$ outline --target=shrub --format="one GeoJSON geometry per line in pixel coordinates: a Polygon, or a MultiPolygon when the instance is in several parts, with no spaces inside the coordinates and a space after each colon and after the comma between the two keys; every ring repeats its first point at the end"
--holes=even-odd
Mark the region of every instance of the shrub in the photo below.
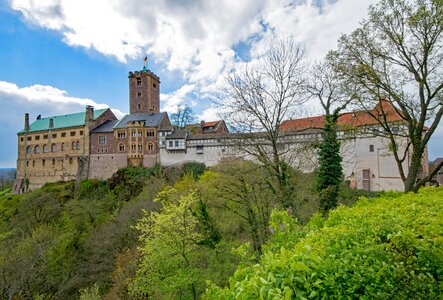
{"type": "Polygon", "coordinates": [[[352,208],[341,207],[330,212],[328,219],[323,221],[317,216],[307,226],[308,232],[294,245],[293,241],[282,238],[281,234],[271,241],[259,264],[240,267],[231,280],[230,288],[222,289],[212,286],[207,291],[207,298],[239,299],[301,298],[308,299],[315,298],[404,299],[440,299],[443,275],[443,230],[441,224],[443,217],[443,188],[429,188],[421,190],[419,194],[410,194],[394,197],[390,195],[375,199],[362,199],[352,208]]]}

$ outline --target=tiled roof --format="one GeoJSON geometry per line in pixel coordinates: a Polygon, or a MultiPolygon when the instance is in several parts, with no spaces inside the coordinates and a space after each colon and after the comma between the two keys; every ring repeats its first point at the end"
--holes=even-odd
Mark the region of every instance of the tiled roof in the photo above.
{"type": "Polygon", "coordinates": [[[113,132],[113,129],[115,125],[120,121],[116,120],[108,120],[99,126],[90,131],[93,133],[98,133],[113,132]]]}
{"type": "Polygon", "coordinates": [[[166,139],[182,139],[186,138],[188,134],[186,130],[176,130],[166,136],[166,139]]]}
{"type": "Polygon", "coordinates": [[[114,127],[115,128],[126,128],[128,123],[130,122],[137,121],[143,121],[147,127],[156,127],[160,126],[161,123],[166,114],[167,113],[163,112],[162,113],[158,113],[136,114],[129,114],[124,116],[114,127]]]}
{"type": "MultiPolygon", "coordinates": [[[[366,125],[373,125],[378,124],[378,120],[373,117],[369,112],[365,111],[355,111],[341,114],[338,118],[337,123],[339,125],[343,125],[348,124],[355,127],[366,125]]],[[[300,118],[301,119],[287,120],[281,123],[280,129],[283,131],[302,130],[310,128],[323,128],[325,120],[325,116],[314,116],[316,117],[300,118]]],[[[403,119],[399,113],[397,113],[391,103],[385,100],[381,100],[380,103],[370,112],[375,116],[379,116],[383,111],[388,122],[393,122],[402,121],[403,119]]]]}
{"type": "MultiPolygon", "coordinates": [[[[30,124],[29,131],[27,132],[33,132],[40,131],[49,130],[49,119],[53,119],[53,129],[58,129],[72,127],[81,126],[85,126],[85,112],[76,113],[56,116],[47,117],[37,120],[30,124]]],[[[95,119],[102,115],[108,108],[104,109],[94,110],[94,119],[95,119]]],[[[23,130],[17,133],[24,133],[25,131],[23,130]]]]}

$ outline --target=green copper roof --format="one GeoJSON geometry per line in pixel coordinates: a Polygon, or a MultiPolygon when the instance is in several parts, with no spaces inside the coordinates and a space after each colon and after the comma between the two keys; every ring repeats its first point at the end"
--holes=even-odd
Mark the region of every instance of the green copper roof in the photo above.
{"type": "MultiPolygon", "coordinates": [[[[49,130],[49,119],[53,119],[53,129],[68,128],[68,127],[85,126],[85,112],[78,113],[68,114],[64,115],[47,117],[37,120],[30,124],[30,127],[28,132],[32,132],[49,130]]],[[[101,115],[108,109],[102,109],[94,110],[94,119],[98,118],[101,115]]],[[[19,134],[25,132],[24,130],[20,130],[19,134]]]]}

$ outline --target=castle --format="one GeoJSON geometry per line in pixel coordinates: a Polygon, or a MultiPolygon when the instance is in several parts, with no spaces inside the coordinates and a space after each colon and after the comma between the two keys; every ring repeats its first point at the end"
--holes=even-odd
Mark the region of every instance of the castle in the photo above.
{"type": "MultiPolygon", "coordinates": [[[[166,166],[192,161],[201,162],[209,166],[214,165],[224,158],[235,156],[250,158],[239,150],[237,146],[238,136],[229,132],[224,121],[204,122],[190,126],[184,130],[174,130],[167,113],[159,111],[160,105],[160,78],[145,67],[140,71],[129,72],[129,114],[118,120],[110,109],[94,110],[92,106],[87,106],[84,112],[43,118],[39,117],[31,124],[26,113],[24,129],[18,132],[17,176],[14,185],[14,192],[18,193],[41,186],[45,183],[66,180],[93,178],[107,179],[120,168],[128,166],[142,166],[149,167],[159,164],[166,166]]],[[[342,150],[344,174],[354,188],[360,188],[368,190],[403,190],[403,185],[392,152],[388,149],[386,140],[374,134],[377,123],[365,112],[342,113],[337,123],[343,127],[347,125],[360,129],[358,135],[346,137],[346,131],[340,131],[339,136],[342,140],[342,150]]],[[[324,118],[321,116],[308,118],[284,121],[280,127],[284,134],[283,145],[298,155],[290,163],[305,171],[313,171],[316,166],[316,156],[311,147],[304,147],[314,140],[320,139],[324,118]]],[[[390,121],[397,124],[400,120],[388,102],[381,100],[380,104],[390,121]]],[[[429,173],[424,163],[423,173],[429,173]]],[[[423,159],[427,162],[427,154],[423,159]]]]}

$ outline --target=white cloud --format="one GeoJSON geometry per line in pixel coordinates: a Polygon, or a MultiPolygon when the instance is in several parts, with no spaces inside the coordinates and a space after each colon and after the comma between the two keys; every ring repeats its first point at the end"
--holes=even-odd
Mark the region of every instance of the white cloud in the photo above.
{"type": "Polygon", "coordinates": [[[188,84],[184,85],[174,92],[167,94],[162,94],[160,95],[162,104],[162,111],[165,111],[169,113],[173,113],[177,111],[177,106],[185,104],[187,101],[188,103],[192,101],[191,95],[194,91],[195,89],[195,85],[191,84],[188,84]]]}
{"type": "MultiPolygon", "coordinates": [[[[97,109],[109,107],[105,104],[97,103],[90,99],[71,97],[64,91],[51,86],[43,85],[34,85],[26,87],[18,87],[16,84],[4,81],[0,81],[0,107],[2,107],[2,118],[0,121],[0,125],[3,128],[7,127],[16,131],[21,130],[23,126],[24,111],[30,113],[30,117],[35,117],[41,113],[43,117],[47,116],[64,114],[83,111],[86,105],[92,105],[97,109]]],[[[117,117],[121,117],[124,113],[117,109],[112,109],[114,113],[117,117]]]]}
{"type": "Polygon", "coordinates": [[[321,11],[314,0],[295,1],[283,0],[278,1],[250,0],[239,1],[235,0],[206,1],[202,0],[185,1],[169,0],[148,1],[126,0],[109,1],[105,0],[49,0],[45,1],[25,0],[12,0],[12,8],[23,13],[25,20],[42,27],[61,32],[66,43],[72,46],[94,49],[107,56],[112,56],[124,63],[129,59],[139,58],[148,52],[157,63],[163,63],[168,71],[179,71],[188,84],[195,84],[195,91],[198,96],[205,96],[217,87],[213,84],[224,74],[226,66],[238,60],[235,55],[234,47],[239,43],[249,44],[258,39],[252,46],[252,58],[257,56],[269,42],[271,34],[292,35],[299,41],[305,44],[313,57],[320,58],[333,46],[341,33],[350,32],[366,14],[367,5],[376,0],[351,0],[323,1],[321,11]]]}

